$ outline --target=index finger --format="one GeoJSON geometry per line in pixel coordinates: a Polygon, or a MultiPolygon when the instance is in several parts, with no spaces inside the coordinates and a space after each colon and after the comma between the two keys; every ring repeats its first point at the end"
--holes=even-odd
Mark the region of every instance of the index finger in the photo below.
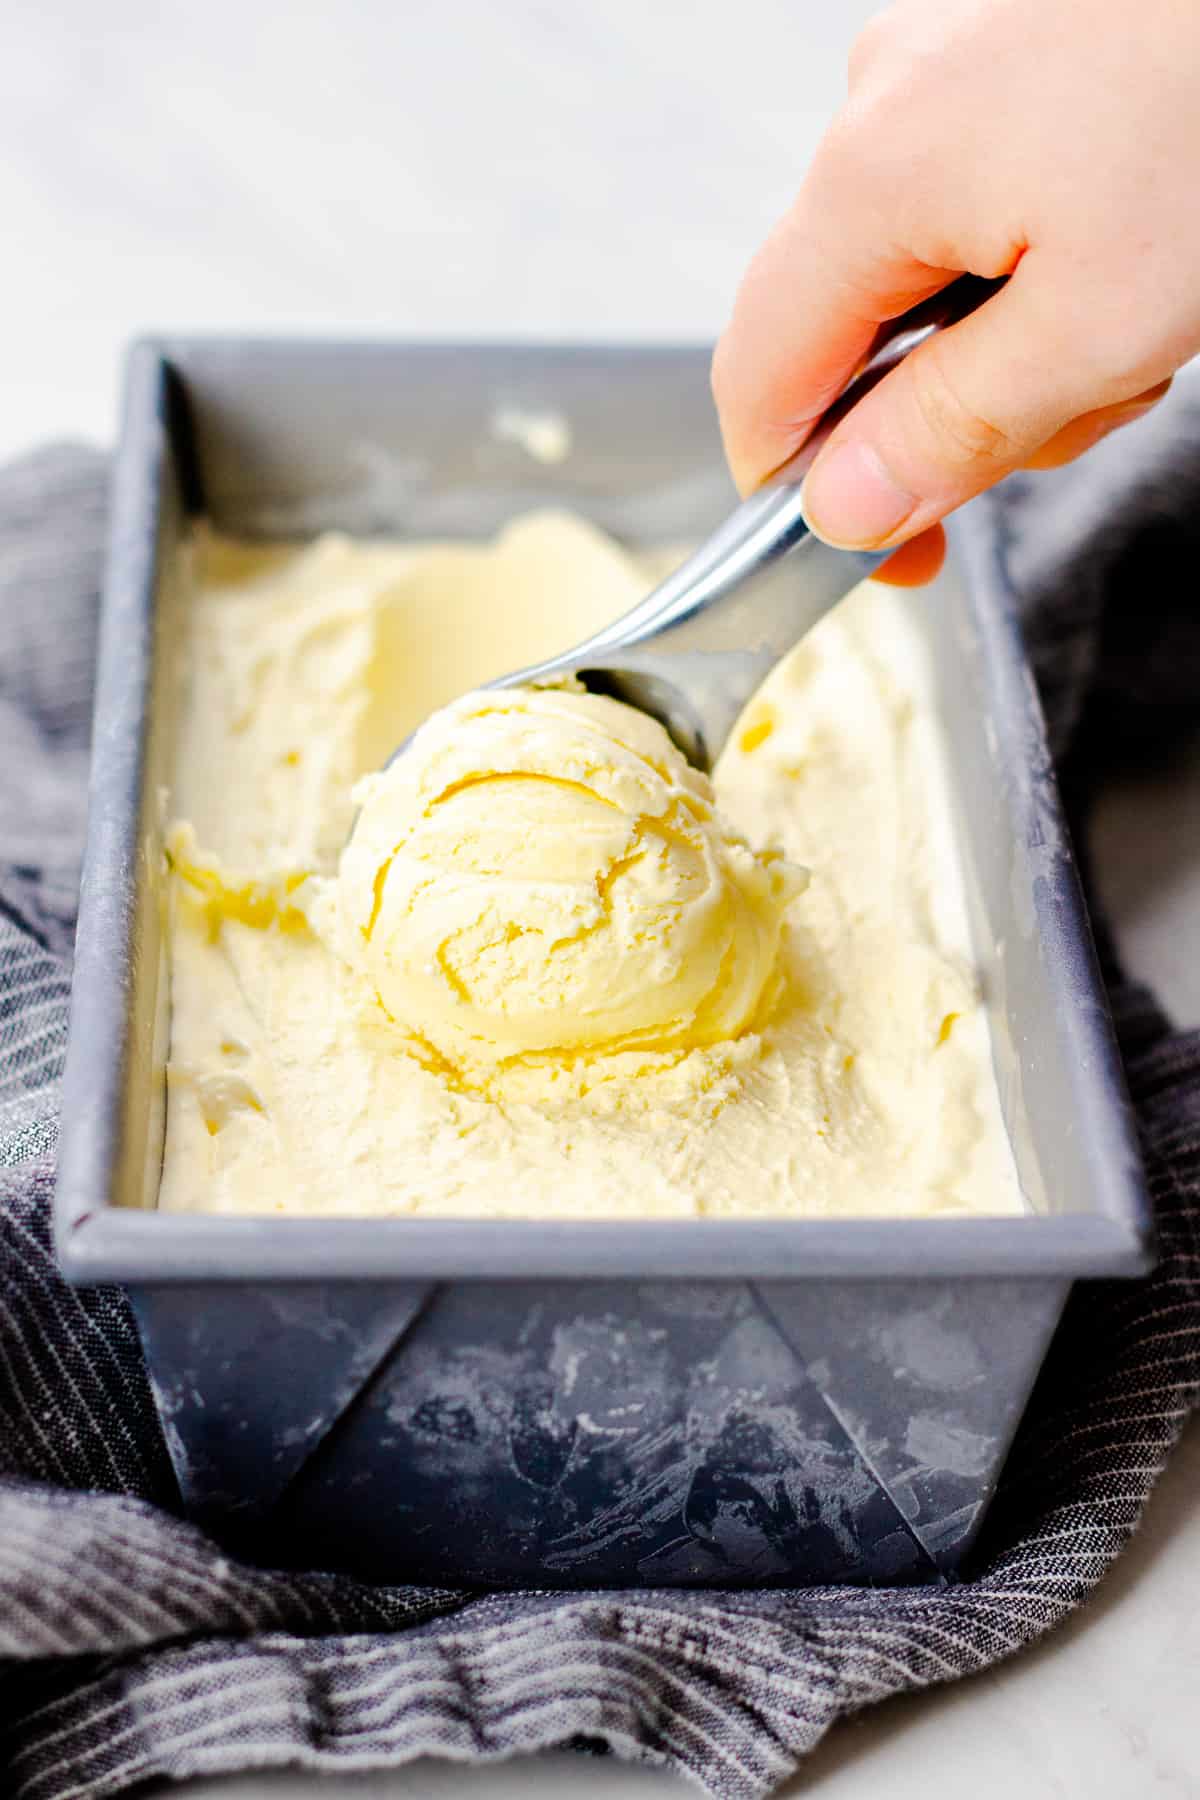
{"type": "Polygon", "coordinates": [[[877,209],[869,205],[861,210],[828,193],[819,164],[811,171],[794,203],[754,257],[739,288],[731,319],[717,346],[713,361],[713,386],[727,458],[740,491],[748,492],[794,453],[861,363],[879,326],[946,286],[959,271],[931,267],[889,243],[877,209]]]}

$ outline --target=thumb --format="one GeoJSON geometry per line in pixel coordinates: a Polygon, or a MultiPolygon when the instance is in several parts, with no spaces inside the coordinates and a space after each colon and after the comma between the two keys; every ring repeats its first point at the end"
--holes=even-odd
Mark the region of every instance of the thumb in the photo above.
{"type": "Polygon", "coordinates": [[[1028,253],[1009,282],[974,315],[927,340],[860,402],[834,432],[810,469],[803,488],[804,513],[815,534],[834,544],[854,548],[883,547],[905,541],[1027,461],[1073,418],[1122,395],[1080,355],[1080,334],[1066,331],[1059,295],[1050,292],[1028,253]]]}

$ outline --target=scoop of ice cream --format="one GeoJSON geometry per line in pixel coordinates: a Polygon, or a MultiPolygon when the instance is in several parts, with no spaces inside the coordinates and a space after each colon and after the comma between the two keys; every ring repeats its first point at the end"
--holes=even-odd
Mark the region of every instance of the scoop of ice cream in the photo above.
{"type": "Polygon", "coordinates": [[[717,817],[710,782],[687,764],[658,723],[616,700],[563,690],[511,690],[468,695],[432,717],[392,767],[361,782],[355,796],[361,810],[341,861],[336,892],[341,953],[362,971],[388,1014],[459,1065],[547,1052],[568,1055],[634,1047],[689,1048],[739,1036],[753,1025],[771,979],[785,910],[806,876],[773,853],[756,853],[717,817]]]}

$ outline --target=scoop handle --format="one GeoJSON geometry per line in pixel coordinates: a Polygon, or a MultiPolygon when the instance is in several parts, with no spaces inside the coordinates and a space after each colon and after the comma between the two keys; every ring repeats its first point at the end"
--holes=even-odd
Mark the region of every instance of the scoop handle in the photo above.
{"type": "Polygon", "coordinates": [[[803,479],[835,427],[871,389],[927,338],[969,316],[998,290],[1003,281],[964,276],[880,329],[855,375],[797,452],[744,501],[686,561],[630,611],[566,653],[490,684],[496,687],[545,684],[575,674],[591,687],[615,694],[659,719],[685,755],[700,768],[711,768],[743,708],[770,670],[858,581],[873,574],[891,551],[834,549],[811,534],[800,503],[803,479]]]}
{"type": "Polygon", "coordinates": [[[802,447],[734,510],[687,560],[632,609],[564,656],[507,679],[506,684],[539,679],[653,642],[659,648],[733,648],[740,632],[756,639],[765,632],[778,658],[858,580],[873,574],[892,551],[833,550],[814,541],[807,585],[772,616],[771,608],[728,608],[727,601],[739,592],[749,601],[753,584],[810,537],[799,495],[804,477],[837,424],[922,341],[973,313],[1004,283],[966,275],[879,330],[857,374],[821,418],[802,447]]]}

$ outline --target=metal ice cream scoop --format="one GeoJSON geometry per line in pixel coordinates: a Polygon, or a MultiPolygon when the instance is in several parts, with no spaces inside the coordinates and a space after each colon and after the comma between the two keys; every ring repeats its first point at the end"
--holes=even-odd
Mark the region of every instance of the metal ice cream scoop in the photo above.
{"type": "Polygon", "coordinates": [[[801,513],[802,480],[835,426],[870,389],[930,334],[968,316],[1003,284],[965,275],[924,303],[881,328],[862,368],[822,417],[802,448],[754,493],[677,570],[620,619],[567,652],[500,678],[491,687],[549,685],[576,676],[588,690],[613,695],[656,717],[694,766],[710,771],[745,706],[775,664],[859,581],[874,572],[891,552],[835,550],[813,536],[801,513]]]}

